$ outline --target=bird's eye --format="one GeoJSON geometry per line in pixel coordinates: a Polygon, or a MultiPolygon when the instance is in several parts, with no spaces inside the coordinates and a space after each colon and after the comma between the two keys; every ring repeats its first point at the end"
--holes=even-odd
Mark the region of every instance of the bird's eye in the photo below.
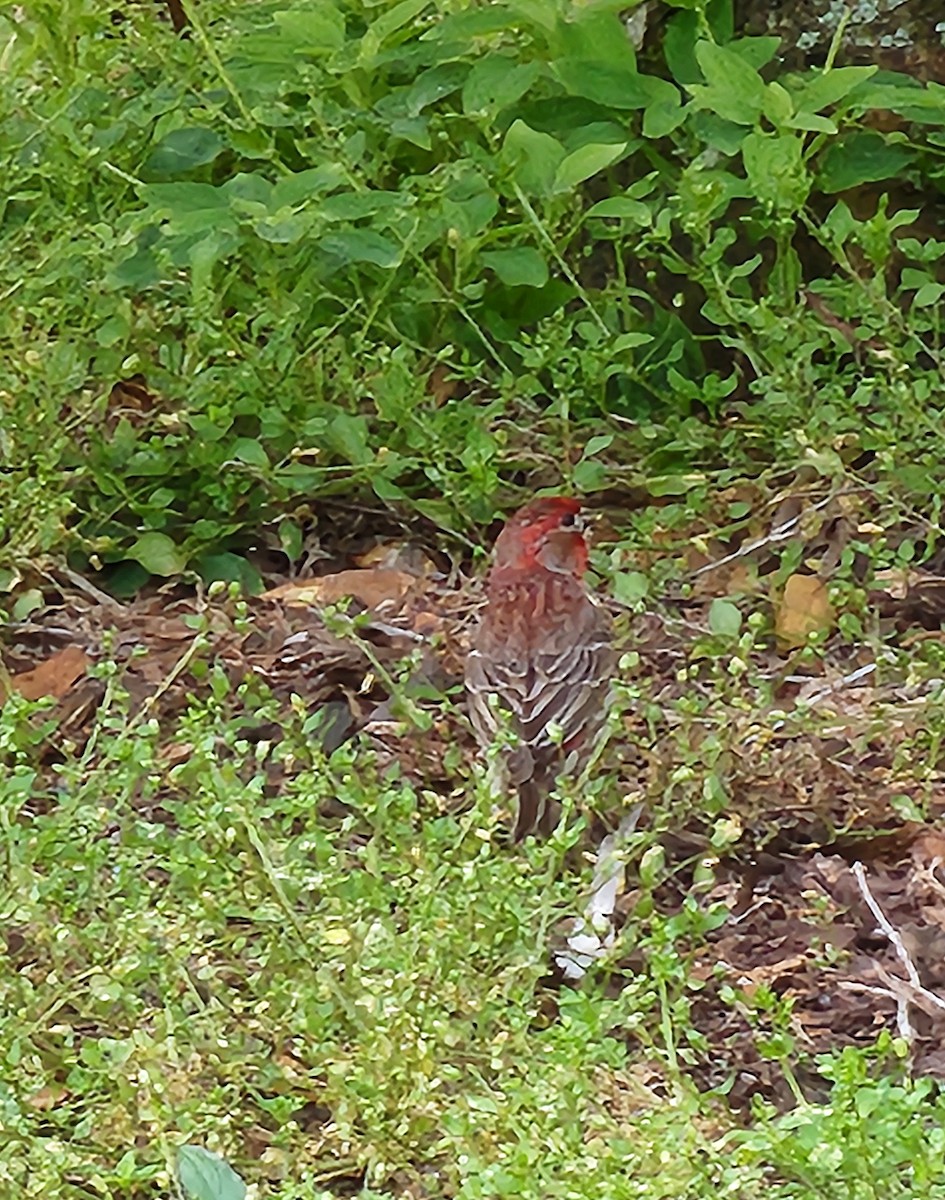
{"type": "Polygon", "coordinates": [[[561,520],[561,526],[568,528],[572,528],[581,532],[584,528],[584,521],[580,513],[569,513],[564,515],[561,520]]]}

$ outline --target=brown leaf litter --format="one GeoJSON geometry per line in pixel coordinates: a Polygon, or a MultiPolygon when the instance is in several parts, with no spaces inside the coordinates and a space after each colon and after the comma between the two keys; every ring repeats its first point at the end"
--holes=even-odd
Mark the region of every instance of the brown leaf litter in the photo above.
{"type": "MultiPolygon", "coordinates": [[[[722,510],[751,508],[737,537],[694,536],[680,551],[689,561],[691,587],[639,615],[617,614],[622,647],[636,652],[623,681],[636,695],[624,716],[625,736],[604,758],[627,804],[643,802],[643,821],[660,819],[669,874],[657,901],[670,912],[692,891],[693,863],[715,861],[715,889],[699,901],[725,903],[727,920],[690,951],[701,990],[693,998],[693,1020],[712,1048],[690,1064],[700,1084],[730,1083],[736,1105],[758,1094],[789,1104],[792,1089],[765,1041],[779,1031],[758,998],[768,990],[786,1003],[797,1083],[813,1096],[821,1085],[817,1072],[797,1065],[826,1049],[871,1043],[882,1028],[905,1037],[915,1070],[945,1075],[941,995],[945,996],[945,848],[931,828],[904,820],[906,809],[934,817],[945,811],[942,769],[936,758],[923,761],[913,748],[924,735],[935,680],[914,679],[877,660],[871,643],[851,647],[839,639],[828,585],[850,532],[870,524],[848,497],[811,489],[764,506],[737,492],[720,499],[722,510]],[[776,638],[761,639],[750,652],[747,688],[723,683],[717,650],[705,651],[710,601],[720,595],[741,597],[740,606],[767,607],[776,638]],[[803,538],[799,566],[775,586],[779,549],[792,537],[803,538]],[[804,657],[811,634],[826,643],[822,654],[804,657]]],[[[416,549],[384,543],[321,577],[293,580],[241,605],[210,602],[170,584],[128,603],[102,602],[65,579],[27,619],[6,625],[1,648],[8,686],[28,698],[53,697],[58,727],[45,747],[48,761],[86,742],[107,686],[93,666],[112,660],[129,697],[130,719],[147,712],[166,731],[161,760],[167,768],[191,752],[175,726],[212,667],[223,672],[234,690],[249,677],[261,680],[286,713],[301,696],[309,712],[325,714],[322,735],[327,752],[361,729],[379,760],[441,797],[442,807],[466,802],[465,774],[475,749],[457,709],[429,697],[458,689],[477,590],[438,573],[416,549]],[[423,728],[406,720],[390,682],[407,664],[407,696],[419,697],[423,728]]],[[[938,636],[945,610],[938,575],[913,571],[902,577],[878,577],[870,597],[887,636],[938,636]]],[[[596,906],[619,935],[599,934],[600,949],[633,967],[619,937],[638,896],[631,863],[620,886],[607,875],[607,903],[596,906]]],[[[278,719],[246,730],[249,740],[278,740],[283,729],[278,719]]],[[[599,826],[614,828],[620,813],[604,811],[599,826]]]]}

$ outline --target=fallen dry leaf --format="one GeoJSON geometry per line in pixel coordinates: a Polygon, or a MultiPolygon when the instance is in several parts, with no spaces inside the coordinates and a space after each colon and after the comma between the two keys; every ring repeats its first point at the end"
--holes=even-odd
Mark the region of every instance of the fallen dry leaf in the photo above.
{"type": "Polygon", "coordinates": [[[27,1098],[26,1103],[27,1107],[39,1112],[51,1111],[59,1107],[68,1097],[69,1093],[66,1088],[56,1085],[50,1085],[40,1089],[27,1098]]]}
{"type": "Polygon", "coordinates": [[[363,553],[353,555],[353,560],[359,568],[376,570],[380,568],[401,571],[418,577],[430,575],[434,569],[434,565],[422,547],[408,543],[392,543],[380,542],[363,553]]]}
{"type": "Polygon", "coordinates": [[[385,568],[349,569],[324,576],[280,586],[264,593],[262,599],[278,601],[290,606],[322,607],[350,597],[358,600],[370,610],[377,610],[384,604],[401,600],[416,581],[415,576],[397,570],[385,568]]]}
{"type": "Polygon", "coordinates": [[[814,575],[793,574],[787,580],[776,609],[775,626],[776,637],[782,648],[789,649],[804,646],[811,634],[827,631],[833,626],[835,616],[826,585],[820,578],[814,575]]]}
{"type": "Polygon", "coordinates": [[[80,647],[66,647],[32,669],[13,676],[10,680],[10,687],[28,700],[36,700],[46,696],[52,696],[58,699],[64,696],[76,681],[85,673],[89,659],[80,647]]]}

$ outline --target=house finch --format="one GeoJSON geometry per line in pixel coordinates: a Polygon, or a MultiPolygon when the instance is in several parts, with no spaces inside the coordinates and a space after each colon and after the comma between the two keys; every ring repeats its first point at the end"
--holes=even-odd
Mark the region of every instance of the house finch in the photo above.
{"type": "Polygon", "coordinates": [[[604,724],[606,699],[615,665],[609,617],[594,603],[582,579],[589,559],[577,500],[561,497],[535,499],[510,518],[496,541],[493,565],[486,584],[487,600],[466,666],[465,679],[473,728],[481,745],[490,745],[503,720],[495,705],[504,710],[518,743],[499,760],[504,784],[517,792],[518,810],[512,839],[519,840],[533,830],[549,833],[559,818],[558,806],[548,802],[557,775],[577,772],[586,764],[604,724]]]}

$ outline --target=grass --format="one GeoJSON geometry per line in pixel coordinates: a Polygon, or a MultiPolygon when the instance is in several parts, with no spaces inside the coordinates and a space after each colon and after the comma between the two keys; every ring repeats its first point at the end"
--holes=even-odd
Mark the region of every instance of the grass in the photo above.
{"type": "MultiPolygon", "coordinates": [[[[631,645],[624,663],[629,732],[594,795],[605,806],[635,796],[634,755],[654,742],[665,758],[631,857],[635,902],[611,957],[576,988],[551,986],[548,950],[591,879],[577,826],[511,851],[493,836],[490,799],[454,753],[446,774],[463,812],[409,772],[382,768],[365,740],[320,757],[302,696],[277,745],[253,733],[287,717],[253,680],[235,689],[195,631],[189,708],[170,719],[133,705],[107,653],[96,666],[106,695],[86,743],[46,704],[7,697],[0,714],[3,967],[0,971],[0,1193],[21,1196],[238,1198],[241,1175],[259,1197],[744,1197],[945,1197],[940,1097],[893,1038],[822,1057],[817,1097],[735,1114],[722,1087],[699,1091],[691,1068],[715,1052],[692,1018],[706,983],[694,963],[725,907],[712,892],[718,862],[747,828],[781,819],[756,794],[750,768],[782,769],[765,732],[835,736],[838,716],[789,705],[783,679],[842,672],[868,652],[886,680],[925,690],[908,720],[891,693],[849,735],[858,755],[889,745],[901,817],[934,817],[941,742],[935,639],[905,646],[870,598],[890,572],[934,567],[941,543],[941,241],[934,236],[943,116],[938,92],[897,71],[840,65],[842,29],[828,62],[787,73],[770,38],[740,38],[728,0],[669,7],[634,53],[611,4],[191,2],[189,35],[179,39],[150,6],[76,2],[0,12],[0,156],[6,181],[0,242],[0,584],[9,644],[50,598],[49,574],[65,564],[119,596],[234,583],[251,593],[300,565],[312,547],[344,562],[354,540],[331,503],[387,514],[372,533],[404,528],[471,567],[489,521],[541,486],[603,496],[610,521],[594,554],[595,575],[635,615],[679,601],[685,649],[631,645]],[[804,643],[774,652],[785,583],[801,571],[821,578],[834,609],[804,643]],[[696,864],[667,863],[659,835],[697,823],[708,847],[696,864]],[[761,549],[724,574],[696,572],[756,541],[761,549]],[[671,686],[653,663],[674,653],[671,686]],[[663,902],[684,877],[684,903],[663,902]]],[[[798,1058],[789,997],[732,995],[757,1020],[766,1056],[791,1080],[798,1058]]]]}

